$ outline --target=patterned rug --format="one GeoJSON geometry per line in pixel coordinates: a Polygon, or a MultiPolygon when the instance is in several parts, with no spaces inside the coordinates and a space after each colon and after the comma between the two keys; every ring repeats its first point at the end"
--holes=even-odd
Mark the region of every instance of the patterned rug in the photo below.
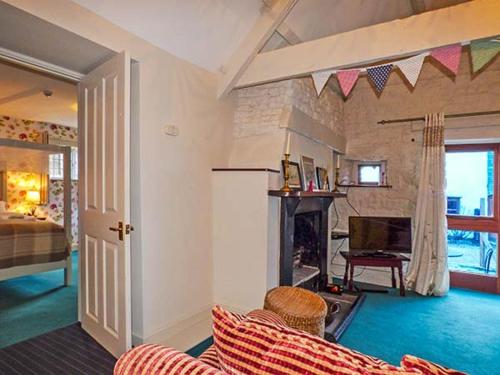
{"type": "Polygon", "coordinates": [[[98,375],[112,374],[116,359],[101,346],[81,328],[79,323],[71,325],[7,347],[0,350],[0,374],[20,374],[24,375],[67,374],[75,375],[84,374],[94,374],[98,375]]]}

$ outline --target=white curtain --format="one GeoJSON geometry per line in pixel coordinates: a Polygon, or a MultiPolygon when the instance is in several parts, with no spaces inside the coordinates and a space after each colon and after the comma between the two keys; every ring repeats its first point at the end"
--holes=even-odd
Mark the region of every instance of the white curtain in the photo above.
{"type": "Polygon", "coordinates": [[[416,213],[412,255],[406,278],[408,287],[420,294],[441,296],[447,294],[449,287],[449,275],[447,261],[448,252],[447,247],[447,223],[446,218],[445,173],[444,122],[444,114],[426,114],[425,122],[423,151],[417,202],[417,209],[416,213]]]}

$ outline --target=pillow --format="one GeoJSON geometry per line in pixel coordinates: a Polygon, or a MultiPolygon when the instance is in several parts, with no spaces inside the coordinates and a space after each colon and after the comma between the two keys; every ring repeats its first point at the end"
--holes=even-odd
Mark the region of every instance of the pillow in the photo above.
{"type": "Polygon", "coordinates": [[[207,365],[184,353],[179,352],[174,349],[158,345],[147,345],[139,346],[127,352],[120,357],[114,367],[114,375],[134,375],[155,374],[159,373],[173,375],[179,374],[186,375],[190,374],[203,375],[223,375],[224,373],[207,365]]]}
{"type": "Polygon", "coordinates": [[[405,370],[391,365],[383,361],[348,349],[340,345],[331,343],[302,331],[282,326],[267,323],[251,317],[230,313],[217,306],[212,310],[213,320],[214,341],[219,361],[222,369],[230,374],[274,374],[308,374],[323,375],[342,374],[379,375],[422,374],[417,370],[405,370]]]}
{"type": "MultiPolygon", "coordinates": [[[[277,325],[287,326],[286,323],[280,316],[273,312],[268,310],[262,310],[258,309],[250,312],[247,316],[257,319],[263,322],[271,323],[277,325]]],[[[215,345],[211,345],[208,349],[201,354],[197,359],[202,362],[214,368],[221,369],[216,350],[215,345]]]]}
{"type": "Polygon", "coordinates": [[[418,370],[424,375],[467,375],[467,374],[456,370],[450,369],[445,367],[423,359],[410,355],[405,355],[401,361],[401,367],[410,370],[418,370]]]}

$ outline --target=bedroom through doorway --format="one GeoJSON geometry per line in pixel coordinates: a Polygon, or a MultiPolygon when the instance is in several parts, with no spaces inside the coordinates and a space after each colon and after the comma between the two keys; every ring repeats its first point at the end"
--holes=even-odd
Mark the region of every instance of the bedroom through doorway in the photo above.
{"type": "Polygon", "coordinates": [[[73,323],[77,321],[78,239],[78,141],[77,118],[77,90],[75,84],[8,63],[0,62],[0,324],[2,331],[0,338],[0,348],[73,323]],[[65,158],[70,160],[65,166],[65,158]]]}

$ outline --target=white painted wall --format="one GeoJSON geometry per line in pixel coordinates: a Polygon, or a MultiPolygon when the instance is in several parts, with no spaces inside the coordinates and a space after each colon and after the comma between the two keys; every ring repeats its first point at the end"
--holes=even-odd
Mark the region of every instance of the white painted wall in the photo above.
{"type": "Polygon", "coordinates": [[[213,237],[214,303],[222,305],[230,310],[245,313],[257,308],[262,308],[266,291],[278,285],[279,273],[279,198],[268,197],[268,190],[279,188],[279,174],[265,171],[214,171],[212,176],[213,188],[212,196],[213,202],[213,237]]]}
{"type": "Polygon", "coordinates": [[[148,43],[73,3],[65,0],[13,0],[8,3],[115,51],[129,50],[133,59],[139,62],[139,111],[132,133],[132,154],[135,159],[132,163],[132,221],[137,231],[132,235],[133,253],[132,257],[133,329],[134,341],[151,340],[160,341],[184,349],[197,343],[198,337],[179,335],[180,329],[187,329],[208,318],[212,302],[211,241],[211,169],[214,165],[223,166],[227,164],[225,153],[232,123],[232,100],[217,101],[215,75],[192,65],[148,43]],[[179,137],[169,137],[162,134],[164,124],[175,124],[180,130],[179,137]]]}

